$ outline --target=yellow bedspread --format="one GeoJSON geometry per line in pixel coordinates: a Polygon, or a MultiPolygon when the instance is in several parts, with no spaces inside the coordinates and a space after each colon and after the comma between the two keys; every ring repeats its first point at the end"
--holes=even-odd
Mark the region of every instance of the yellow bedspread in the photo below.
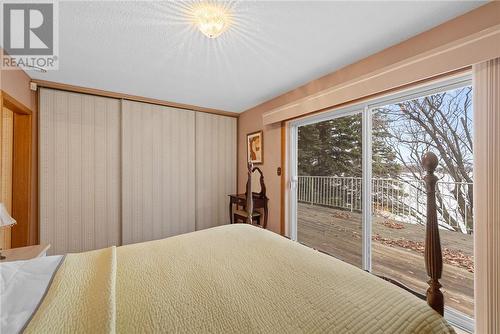
{"type": "Polygon", "coordinates": [[[445,321],[423,301],[393,285],[359,269],[270,232],[249,225],[235,224],[201,231],[155,241],[119,247],[96,251],[69,255],[57,273],[44,301],[26,329],[28,333],[300,333],[454,333],[445,321]]]}
{"type": "Polygon", "coordinates": [[[116,247],[109,248],[78,254],[68,254],[53,278],[51,285],[38,309],[25,329],[24,333],[94,333],[115,333],[116,317],[115,283],[116,279],[116,247]]]}
{"type": "Polygon", "coordinates": [[[393,285],[359,269],[270,232],[247,225],[239,224],[215,228],[156,241],[120,247],[117,251],[118,264],[117,273],[117,333],[158,333],[162,332],[177,333],[452,333],[453,331],[440,316],[423,301],[393,285]]]}

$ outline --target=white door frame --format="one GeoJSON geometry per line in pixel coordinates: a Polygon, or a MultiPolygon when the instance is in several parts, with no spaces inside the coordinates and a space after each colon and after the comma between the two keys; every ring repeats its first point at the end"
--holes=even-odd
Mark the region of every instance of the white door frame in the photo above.
{"type": "Polygon", "coordinates": [[[362,113],[362,269],[371,272],[371,247],[372,225],[372,161],[372,111],[368,107],[368,105],[364,105],[364,109],[362,113]]]}

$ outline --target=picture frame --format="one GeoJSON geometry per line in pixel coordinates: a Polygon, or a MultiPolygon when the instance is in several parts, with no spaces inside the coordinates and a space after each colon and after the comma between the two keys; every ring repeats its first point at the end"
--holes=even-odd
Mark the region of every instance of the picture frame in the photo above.
{"type": "Polygon", "coordinates": [[[264,160],[264,151],[263,132],[262,130],[254,132],[247,134],[247,160],[252,162],[254,165],[258,165],[263,164],[264,160]]]}

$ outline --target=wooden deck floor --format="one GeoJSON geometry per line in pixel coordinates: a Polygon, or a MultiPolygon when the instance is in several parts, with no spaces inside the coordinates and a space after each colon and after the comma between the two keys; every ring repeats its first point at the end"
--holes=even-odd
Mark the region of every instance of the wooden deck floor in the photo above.
{"type": "MultiPolygon", "coordinates": [[[[361,267],[361,215],[359,214],[306,204],[298,203],[298,241],[316,249],[320,250],[357,266],[361,267]]],[[[428,278],[426,274],[423,255],[416,251],[396,246],[391,246],[372,240],[372,272],[397,280],[416,291],[425,294],[428,278]]],[[[473,316],[473,278],[474,274],[463,268],[455,265],[445,264],[441,281],[445,298],[445,304],[470,316],[473,316]]],[[[372,235],[378,235],[386,239],[395,240],[403,238],[412,241],[425,241],[425,230],[423,226],[408,224],[402,224],[403,228],[395,229],[389,227],[386,219],[376,216],[372,228],[372,235]]],[[[456,249],[461,250],[464,254],[472,256],[473,252],[472,236],[440,230],[440,234],[443,248],[456,249]]]]}

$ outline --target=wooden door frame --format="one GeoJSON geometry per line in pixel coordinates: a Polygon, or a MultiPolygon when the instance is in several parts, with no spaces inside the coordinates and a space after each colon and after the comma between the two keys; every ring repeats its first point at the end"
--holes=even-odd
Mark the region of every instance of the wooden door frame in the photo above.
{"type": "Polygon", "coordinates": [[[13,160],[12,191],[12,215],[18,223],[11,228],[11,246],[12,248],[38,244],[38,228],[36,216],[36,184],[33,179],[35,174],[35,167],[33,134],[33,130],[34,112],[29,108],[4,91],[0,89],[0,107],[10,109],[13,113],[14,118],[13,127],[13,160]]]}

